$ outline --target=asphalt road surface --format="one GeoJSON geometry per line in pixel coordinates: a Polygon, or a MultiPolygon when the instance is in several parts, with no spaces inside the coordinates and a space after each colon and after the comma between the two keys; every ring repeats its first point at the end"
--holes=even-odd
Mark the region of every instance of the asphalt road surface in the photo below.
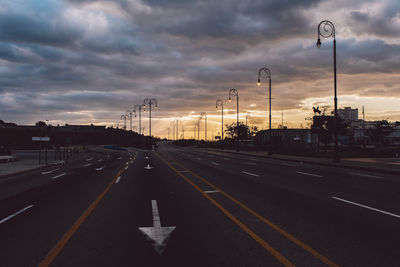
{"type": "Polygon", "coordinates": [[[157,152],[136,150],[116,153],[93,153],[67,164],[48,168],[0,180],[0,266],[369,266],[399,266],[400,230],[400,176],[313,165],[189,148],[180,148],[161,142],[157,152]]]}

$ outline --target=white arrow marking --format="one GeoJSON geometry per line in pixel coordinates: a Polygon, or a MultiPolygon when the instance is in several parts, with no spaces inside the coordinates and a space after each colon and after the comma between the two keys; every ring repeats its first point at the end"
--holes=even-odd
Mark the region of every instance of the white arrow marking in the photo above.
{"type": "Polygon", "coordinates": [[[152,168],[149,164],[145,167],[144,168],[148,170],[149,170],[153,168],[153,166],[152,168]]]}
{"type": "Polygon", "coordinates": [[[106,166],[103,166],[99,168],[96,168],[97,171],[99,171],[103,170],[106,166]]]}
{"type": "Polygon", "coordinates": [[[171,234],[175,229],[176,228],[175,226],[163,227],[162,228],[161,223],[159,215],[157,206],[157,202],[156,200],[152,200],[151,202],[152,206],[153,220],[153,227],[140,227],[138,228],[150,242],[151,242],[153,247],[160,256],[163,252],[166,246],[167,241],[171,234]]]}
{"type": "Polygon", "coordinates": [[[49,170],[51,171],[42,172],[41,174],[45,175],[43,174],[49,174],[54,172],[55,171],[60,170],[60,168],[56,168],[58,169],[49,170]]]}

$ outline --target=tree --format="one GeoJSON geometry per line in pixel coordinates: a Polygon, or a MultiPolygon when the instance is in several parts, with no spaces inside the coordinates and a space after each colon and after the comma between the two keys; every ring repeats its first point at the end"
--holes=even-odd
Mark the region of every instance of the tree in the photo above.
{"type": "Polygon", "coordinates": [[[391,134],[392,133],[394,129],[393,128],[387,120],[383,120],[381,121],[376,121],[374,124],[375,129],[370,130],[368,134],[374,142],[376,144],[380,146],[384,145],[385,141],[385,138],[391,134]]]}
{"type": "MultiPolygon", "coordinates": [[[[255,135],[258,131],[258,127],[256,126],[252,126],[250,127],[240,122],[239,123],[239,139],[244,140],[242,139],[247,139],[250,137],[255,136],[255,135]]],[[[225,131],[228,136],[233,139],[236,135],[237,125],[236,123],[229,124],[227,124],[225,125],[226,129],[225,131]]]]}

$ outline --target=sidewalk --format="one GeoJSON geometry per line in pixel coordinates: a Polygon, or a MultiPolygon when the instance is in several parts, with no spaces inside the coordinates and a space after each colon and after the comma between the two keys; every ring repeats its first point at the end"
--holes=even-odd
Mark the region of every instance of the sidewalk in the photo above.
{"type": "Polygon", "coordinates": [[[311,164],[324,165],[324,166],[344,168],[387,173],[392,174],[400,174],[400,158],[342,158],[339,163],[334,163],[331,158],[318,158],[298,156],[277,154],[269,155],[267,151],[257,152],[249,152],[245,151],[241,152],[236,152],[235,150],[225,149],[224,150],[218,149],[209,148],[205,150],[216,152],[222,152],[234,154],[245,155],[249,155],[259,157],[296,162],[301,162],[311,164]]]}

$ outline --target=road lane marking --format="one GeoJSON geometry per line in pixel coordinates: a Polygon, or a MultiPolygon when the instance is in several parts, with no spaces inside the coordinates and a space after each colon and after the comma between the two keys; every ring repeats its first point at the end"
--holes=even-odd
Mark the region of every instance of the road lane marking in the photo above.
{"type": "Polygon", "coordinates": [[[121,157],[116,158],[120,160],[123,158],[121,157]]]}
{"type": "Polygon", "coordinates": [[[107,166],[103,166],[95,169],[97,170],[95,171],[101,171],[102,170],[107,166]]]}
{"type": "Polygon", "coordinates": [[[66,175],[66,173],[65,173],[58,175],[51,178],[52,179],[57,179],[61,177],[66,175]]]}
{"type": "Polygon", "coordinates": [[[90,163],[88,163],[83,166],[86,167],[93,165],[90,163]]]}
{"type": "Polygon", "coordinates": [[[341,198],[335,197],[331,197],[331,198],[347,203],[361,207],[371,210],[388,215],[398,218],[400,218],[400,215],[399,215],[385,211],[375,208],[364,205],[347,200],[341,198]]]}
{"type": "Polygon", "coordinates": [[[119,182],[121,178],[120,175],[115,182],[116,184],[119,183],[119,182]]]}
{"type": "Polygon", "coordinates": [[[260,175],[248,172],[244,171],[242,171],[240,172],[251,176],[259,177],[260,175]]]}
{"type": "Polygon", "coordinates": [[[35,205],[30,205],[16,212],[5,218],[1,220],[0,219],[0,224],[1,224],[7,221],[20,214],[33,207],[35,205]]]}
{"type": "Polygon", "coordinates": [[[217,166],[220,165],[220,164],[216,162],[212,162],[212,164],[217,166]]]}
{"type": "Polygon", "coordinates": [[[103,160],[103,159],[99,159],[98,162],[104,161],[103,160]]]}
{"type": "Polygon", "coordinates": [[[87,159],[86,160],[86,161],[90,161],[94,158],[89,158],[87,159]]]}
{"type": "Polygon", "coordinates": [[[225,160],[229,160],[231,159],[224,157],[226,158],[222,158],[225,160]]]}
{"type": "Polygon", "coordinates": [[[249,162],[245,162],[245,164],[255,166],[259,165],[257,163],[249,162]]]}
{"type": "Polygon", "coordinates": [[[207,194],[214,193],[219,193],[219,191],[217,190],[207,190],[209,191],[205,191],[203,192],[207,194]]]}
{"type": "Polygon", "coordinates": [[[92,212],[104,197],[110,189],[115,182],[118,177],[125,171],[122,168],[118,173],[112,180],[105,189],[95,200],[81,216],[76,220],[72,226],[62,237],[38,265],[38,267],[45,267],[49,266],[65,246],[74,234],[79,228],[80,226],[92,212]]]}
{"type": "Polygon", "coordinates": [[[139,230],[144,234],[146,238],[149,238],[151,242],[153,247],[160,256],[163,252],[166,246],[166,244],[171,234],[176,228],[177,227],[173,226],[162,227],[157,205],[157,201],[155,200],[151,200],[152,207],[153,221],[153,227],[138,227],[139,230]]]}
{"type": "Polygon", "coordinates": [[[198,157],[197,159],[200,160],[202,159],[198,157]]]}
{"type": "Polygon", "coordinates": [[[323,176],[315,174],[308,173],[304,172],[297,171],[295,172],[299,174],[306,175],[316,177],[322,178],[323,176]]]}
{"type": "Polygon", "coordinates": [[[280,165],[284,166],[297,167],[297,165],[295,164],[281,163],[280,165]]]}
{"type": "MultiPolygon", "coordinates": [[[[197,185],[184,175],[178,172],[172,165],[157,154],[158,157],[168,166],[173,170],[182,178],[190,184],[220,210],[231,220],[237,225],[258,243],[263,247],[281,263],[286,266],[296,266],[293,264],[289,260],[276,250],[259,236],[250,229],[220,204],[206,193],[201,190],[197,185]]],[[[190,172],[196,176],[193,172],[190,172]]]]}
{"type": "Polygon", "coordinates": [[[58,170],[60,170],[60,168],[56,168],[58,169],[49,170],[51,171],[47,171],[40,173],[44,175],[45,174],[49,174],[54,172],[58,170]]]}
{"type": "MultiPolygon", "coordinates": [[[[240,202],[227,193],[211,183],[207,180],[186,168],[181,164],[172,159],[172,161],[179,166],[183,169],[189,170],[191,174],[210,186],[216,190],[220,191],[220,193],[243,209],[257,218],[288,239],[311,254],[318,259],[326,264],[331,267],[340,267],[338,265],[317,251],[301,241],[292,235],[282,229],[273,223],[256,212],[240,202]]],[[[191,180],[182,174],[178,174],[190,183],[195,184],[191,180]]],[[[163,159],[158,155],[157,156],[174,170],[174,167],[163,159]]]]}
{"type": "Polygon", "coordinates": [[[351,175],[361,176],[363,177],[374,178],[378,179],[382,179],[384,178],[380,176],[370,175],[365,174],[357,173],[350,172],[351,175]]]}

